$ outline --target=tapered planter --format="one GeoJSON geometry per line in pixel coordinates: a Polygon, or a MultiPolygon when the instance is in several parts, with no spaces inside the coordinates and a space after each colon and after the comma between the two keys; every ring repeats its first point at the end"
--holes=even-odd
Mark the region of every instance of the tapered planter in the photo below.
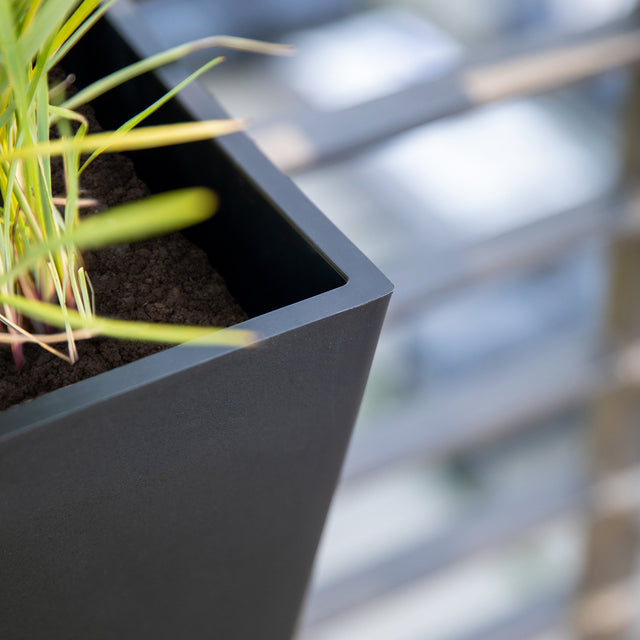
{"type": "MultiPolygon", "coordinates": [[[[258,345],[246,349],[175,347],[0,413],[0,639],[9,640],[190,639],[287,640],[293,631],[319,537],[361,398],[392,285],[303,195],[272,166],[242,133],[218,140],[133,155],[140,176],[156,191],[187,185],[210,185],[222,200],[219,214],[193,232],[251,317],[240,325],[261,335],[258,345]]],[[[104,23],[99,24],[66,65],[81,85],[157,48],[126,3],[104,23]]],[[[128,84],[95,106],[104,127],[115,126],[159,96],[162,82],[174,83],[184,75],[177,69],[128,84]]],[[[224,116],[207,92],[194,85],[157,117],[156,122],[224,116]]]]}

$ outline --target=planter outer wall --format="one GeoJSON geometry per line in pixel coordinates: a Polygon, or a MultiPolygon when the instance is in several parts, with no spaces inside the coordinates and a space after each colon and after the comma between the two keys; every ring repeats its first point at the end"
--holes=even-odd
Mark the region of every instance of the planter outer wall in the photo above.
{"type": "MultiPolygon", "coordinates": [[[[322,528],[360,402],[391,288],[386,279],[303,198],[255,149],[243,135],[228,142],[195,146],[174,156],[195,184],[202,181],[188,164],[201,155],[217,166],[223,183],[215,185],[225,203],[216,222],[197,233],[254,317],[242,324],[264,336],[255,347],[244,349],[209,349],[180,346],[53,393],[0,414],[0,637],[4,640],[170,639],[281,640],[291,638],[322,528]],[[226,179],[239,163],[248,165],[258,176],[226,179]],[[259,241],[270,233],[279,253],[259,251],[259,241]],[[235,255],[249,251],[248,265],[236,270],[235,255]],[[282,211],[290,199],[296,212],[287,218],[282,211]],[[240,180],[245,186],[237,193],[228,184],[240,180]],[[258,216],[253,225],[238,216],[258,216]],[[273,178],[275,187],[263,186],[273,178]]],[[[173,152],[163,151],[153,172],[158,183],[171,179],[161,172],[173,152]]]]}
{"type": "Polygon", "coordinates": [[[82,410],[6,438],[0,446],[1,523],[0,635],[4,640],[149,638],[230,639],[266,638],[289,639],[362,392],[363,364],[354,354],[374,347],[378,330],[368,310],[361,308],[268,340],[253,349],[238,350],[127,393],[103,400],[82,410]],[[353,336],[351,323],[365,320],[364,330],[353,336]]]}

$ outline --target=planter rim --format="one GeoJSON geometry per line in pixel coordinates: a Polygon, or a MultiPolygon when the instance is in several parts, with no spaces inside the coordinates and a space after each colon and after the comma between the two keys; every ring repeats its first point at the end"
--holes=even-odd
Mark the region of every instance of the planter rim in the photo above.
{"type": "MultiPolygon", "coordinates": [[[[258,342],[252,348],[260,348],[260,343],[297,328],[363,305],[371,301],[390,295],[394,286],[369,259],[329,221],[299,189],[265,157],[244,132],[217,138],[216,142],[235,164],[244,168],[264,197],[283,215],[286,200],[286,217],[296,230],[345,280],[345,284],[317,295],[252,318],[233,326],[257,332],[258,342]]],[[[16,436],[86,406],[90,406],[146,385],[180,371],[235,351],[239,347],[199,347],[179,345],[43,395],[38,398],[0,412],[0,441],[16,436]]],[[[142,23],[138,9],[128,0],[121,0],[108,11],[108,19],[127,35],[141,57],[146,57],[163,49],[142,23]]],[[[199,120],[230,117],[201,84],[195,82],[185,89],[175,98],[192,117],[199,120]]],[[[175,64],[154,73],[168,86],[173,86],[185,77],[184,65],[175,64]]]]}

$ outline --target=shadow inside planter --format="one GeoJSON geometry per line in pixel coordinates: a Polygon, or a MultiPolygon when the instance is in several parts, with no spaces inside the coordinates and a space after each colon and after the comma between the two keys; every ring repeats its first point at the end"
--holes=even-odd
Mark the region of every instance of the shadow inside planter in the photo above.
{"type": "MultiPolygon", "coordinates": [[[[208,186],[219,197],[219,209],[214,217],[202,224],[185,231],[186,236],[207,251],[211,263],[225,278],[228,288],[251,318],[334,289],[346,283],[346,278],[295,228],[285,219],[259,186],[242,171],[222,147],[215,142],[207,141],[131,153],[138,175],[154,193],[190,186],[208,186]]],[[[80,42],[65,59],[65,71],[76,74],[76,84],[81,87],[137,60],[133,50],[123,44],[110,25],[103,21],[93,28],[91,37],[80,42]],[[89,51],[94,41],[102,42],[109,56],[95,56],[89,51]]],[[[110,92],[92,103],[98,119],[106,130],[123,124],[122,114],[129,118],[142,110],[163,95],[162,85],[152,73],[145,75],[110,92]]],[[[146,121],[143,126],[194,120],[176,100],[172,100],[146,121]]],[[[213,118],[226,116],[210,97],[210,104],[199,104],[213,118]]]]}

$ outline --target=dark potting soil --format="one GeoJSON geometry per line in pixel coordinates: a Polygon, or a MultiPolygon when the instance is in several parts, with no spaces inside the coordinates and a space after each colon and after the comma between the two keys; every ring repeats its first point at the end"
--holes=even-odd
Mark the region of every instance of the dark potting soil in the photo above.
{"type": "MultiPolygon", "coordinates": [[[[95,290],[96,312],[100,315],[130,320],[228,327],[246,319],[247,315],[230,294],[223,279],[211,266],[205,252],[177,233],[129,245],[121,245],[84,254],[85,266],[95,290]]],[[[24,346],[26,363],[16,372],[10,349],[5,345],[0,345],[0,411],[69,384],[85,379],[167,348],[167,345],[102,338],[78,341],[79,361],[71,365],[32,343],[24,346]]],[[[142,197],[148,193],[146,186],[136,177],[131,160],[120,154],[104,154],[92,163],[82,177],[83,194],[98,200],[101,209],[142,197]]],[[[54,190],[63,194],[62,173],[54,167],[54,190]]],[[[65,351],[65,344],[55,346],[65,351]]]]}

